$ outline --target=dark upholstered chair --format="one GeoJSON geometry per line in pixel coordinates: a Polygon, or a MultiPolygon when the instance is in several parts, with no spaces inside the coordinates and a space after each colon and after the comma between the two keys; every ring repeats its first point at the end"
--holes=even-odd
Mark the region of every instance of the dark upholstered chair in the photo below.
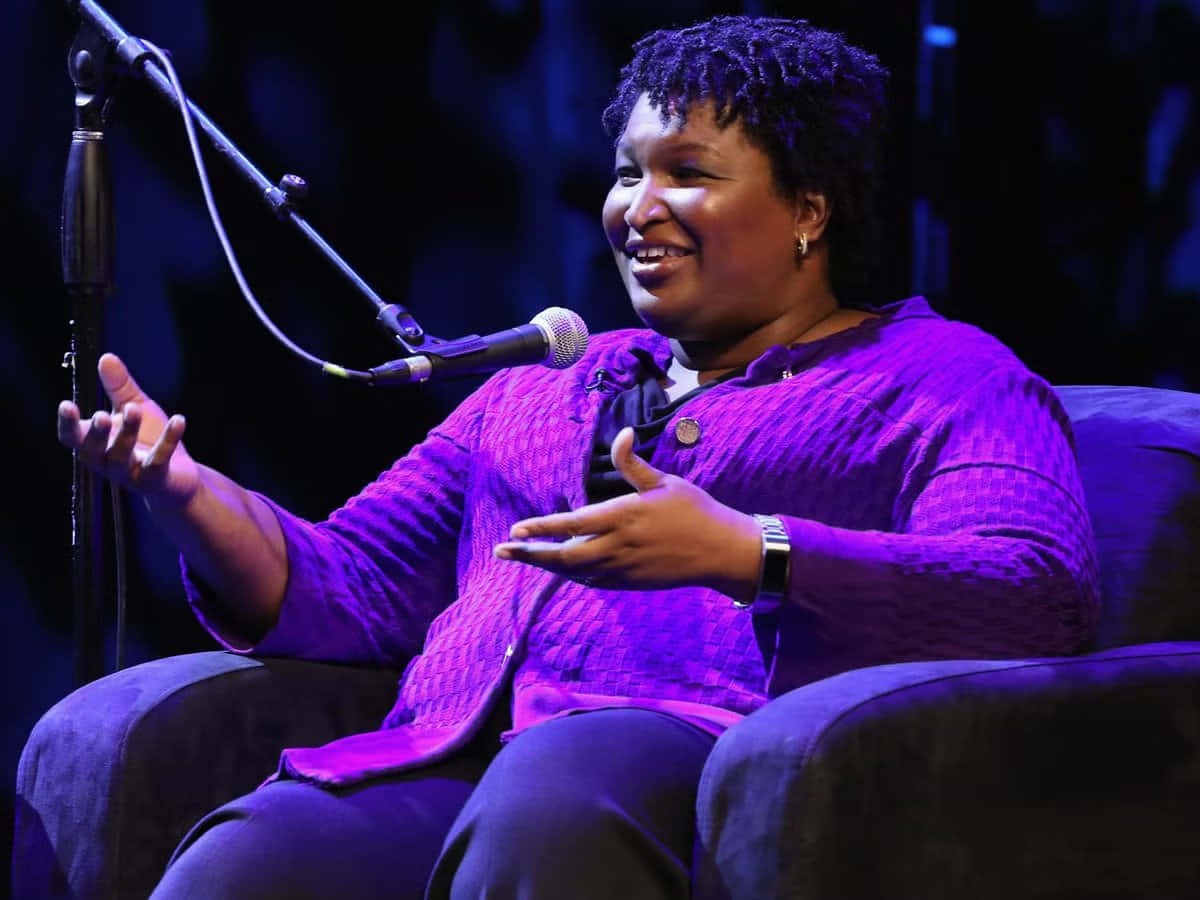
{"type": "MultiPolygon", "coordinates": [[[[728,890],[737,898],[917,898],[1200,898],[1200,602],[1200,395],[1146,388],[1075,386],[1058,388],[1073,421],[1101,562],[1104,608],[1095,652],[1072,658],[915,662],[850,671],[800,688],[772,701],[719,739],[700,784],[699,830],[714,863],[699,874],[698,888],[728,890]]],[[[16,897],[145,897],[183,833],[202,813],[255,786],[273,769],[280,747],[316,744],[377,726],[393,698],[398,673],[210,652],[154,661],[114,674],[76,691],[47,712],[30,737],[19,766],[14,868],[16,897]]]]}

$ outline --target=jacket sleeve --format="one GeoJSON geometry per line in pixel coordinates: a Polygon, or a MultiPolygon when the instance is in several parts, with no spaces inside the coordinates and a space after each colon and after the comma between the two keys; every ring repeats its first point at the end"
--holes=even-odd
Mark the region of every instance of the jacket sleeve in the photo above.
{"type": "Polygon", "coordinates": [[[836,664],[839,656],[858,665],[921,659],[1065,655],[1083,650],[1093,635],[1098,609],[1098,583],[1093,536],[1080,481],[1069,420],[1051,386],[1026,370],[1005,369],[990,375],[964,393],[916,442],[906,462],[890,531],[856,531],[783,516],[793,547],[787,598],[779,613],[778,645],[769,684],[771,694],[849,666],[836,664]],[[813,641],[821,643],[830,672],[804,671],[813,641]]]}
{"type": "Polygon", "coordinates": [[[188,599],[201,624],[225,647],[236,652],[342,662],[396,665],[419,650],[431,620],[457,596],[456,562],[472,456],[481,417],[502,372],[473,393],[421,442],[321,523],[308,522],[263,496],[277,516],[287,548],[288,579],[277,624],[254,646],[227,627],[207,588],[181,558],[183,580],[188,599]]]}

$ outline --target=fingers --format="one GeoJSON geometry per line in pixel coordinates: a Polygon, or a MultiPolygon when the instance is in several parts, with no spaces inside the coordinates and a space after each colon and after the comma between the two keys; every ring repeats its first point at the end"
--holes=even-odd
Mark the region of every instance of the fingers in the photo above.
{"type": "Polygon", "coordinates": [[[125,365],[115,354],[105,353],[99,359],[98,370],[101,383],[115,410],[121,410],[128,402],[142,402],[145,396],[125,365]]]}
{"type": "MultiPolygon", "coordinates": [[[[72,401],[64,401],[59,405],[57,427],[59,440],[65,446],[80,453],[81,457],[93,467],[101,468],[111,475],[120,470],[130,470],[135,464],[144,476],[164,471],[180,443],[186,427],[186,419],[181,415],[174,415],[166,423],[152,448],[137,462],[137,444],[143,417],[142,407],[135,403],[127,403],[118,417],[102,410],[96,412],[86,424],[81,421],[77,407],[72,401]],[[113,437],[114,424],[117,430],[113,437]]],[[[136,481],[140,474],[131,470],[130,474],[136,481]]]]}
{"type": "Polygon", "coordinates": [[[113,411],[98,410],[88,419],[83,419],[76,403],[66,399],[58,405],[57,432],[60,443],[77,453],[77,459],[90,469],[117,484],[148,496],[152,493],[179,488],[180,483],[173,461],[180,458],[184,482],[192,471],[180,443],[187,423],[181,415],[167,416],[155,403],[144,395],[119,358],[108,352],[101,357],[99,368],[102,385],[114,405],[113,411]]]}
{"type": "Polygon", "coordinates": [[[57,430],[59,441],[69,449],[77,450],[84,459],[97,464],[103,457],[107,449],[109,436],[113,422],[112,416],[104,411],[97,411],[86,424],[81,421],[78,407],[71,401],[64,401],[59,405],[58,412],[57,430]]]}
{"type": "Polygon", "coordinates": [[[128,403],[123,406],[120,424],[116,435],[108,449],[107,460],[109,464],[123,468],[127,467],[137,441],[138,434],[142,419],[142,411],[136,403],[128,403]]]}
{"type": "Polygon", "coordinates": [[[615,469],[620,472],[626,481],[640,493],[655,487],[661,483],[663,474],[633,452],[634,442],[634,431],[630,426],[621,430],[613,441],[611,448],[611,457],[615,469]]]}
{"type": "Polygon", "coordinates": [[[57,427],[58,441],[69,449],[75,450],[82,444],[85,434],[85,430],[80,420],[79,408],[71,401],[65,400],[58,406],[57,427]]]}
{"type": "Polygon", "coordinates": [[[608,532],[616,527],[624,514],[627,501],[626,497],[619,497],[604,502],[583,507],[573,511],[532,518],[517,522],[510,529],[510,537],[518,541],[534,537],[565,538],[591,536],[608,532]]]}
{"type": "Polygon", "coordinates": [[[186,427],[186,421],[183,415],[172,415],[168,421],[159,438],[141,465],[147,474],[152,474],[165,469],[173,453],[180,442],[186,427]]]}
{"type": "Polygon", "coordinates": [[[572,538],[562,542],[526,541],[505,542],[494,546],[494,555],[499,559],[523,562],[579,580],[595,574],[611,561],[614,543],[610,536],[596,536],[590,535],[572,538]]]}
{"type": "Polygon", "coordinates": [[[108,440],[112,425],[112,416],[104,411],[97,411],[92,417],[81,442],[77,448],[84,459],[97,463],[102,459],[108,444],[108,440]]]}

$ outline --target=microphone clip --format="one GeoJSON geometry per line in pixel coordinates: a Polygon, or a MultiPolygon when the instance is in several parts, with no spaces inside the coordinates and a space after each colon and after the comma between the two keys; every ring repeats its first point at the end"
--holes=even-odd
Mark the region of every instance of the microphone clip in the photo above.
{"type": "Polygon", "coordinates": [[[370,369],[371,384],[383,385],[427,381],[433,374],[434,362],[431,357],[444,361],[481,353],[488,349],[488,345],[479,334],[473,334],[450,341],[439,341],[431,346],[422,348],[418,350],[409,348],[412,355],[405,359],[398,359],[370,369]]]}
{"type": "Polygon", "coordinates": [[[399,344],[409,353],[425,352],[423,345],[427,339],[439,344],[444,342],[425,333],[420,325],[406,308],[396,303],[388,303],[380,307],[375,320],[389,338],[399,344]]]}

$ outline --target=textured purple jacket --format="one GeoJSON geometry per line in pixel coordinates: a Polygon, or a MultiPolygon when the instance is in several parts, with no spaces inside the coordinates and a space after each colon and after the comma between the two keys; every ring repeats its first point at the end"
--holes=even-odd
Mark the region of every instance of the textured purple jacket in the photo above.
{"type": "MultiPolygon", "coordinates": [[[[779,614],[754,618],[708,588],[630,591],[589,588],[492,555],[515,520],[585,505],[585,478],[601,393],[585,389],[602,367],[619,389],[633,383],[633,347],[645,348],[664,369],[671,355],[665,337],[633,329],[596,335],[583,361],[564,372],[528,366],[495,374],[421,443],[323,523],[312,525],[276,507],[287,545],[289,579],[278,624],[249,653],[407,666],[395,706],[379,731],[282,753],[282,774],[342,784],[442,758],[468,741],[512,679],[514,731],[577,709],[629,705],[664,710],[717,732],[785,690],[855,667],[917,659],[1068,654],[1085,647],[1094,627],[1097,599],[1094,547],[1066,416],[1054,392],[999,342],[970,325],[946,321],[918,297],[882,308],[883,315],[817,342],[769,349],[739,376],[698,395],[676,412],[699,422],[700,440],[684,446],[668,423],[651,463],[686,478],[733,508],[782,516],[794,551],[787,600],[779,614]]],[[[203,624],[230,647],[203,594],[184,566],[184,581],[203,624]]]]}

